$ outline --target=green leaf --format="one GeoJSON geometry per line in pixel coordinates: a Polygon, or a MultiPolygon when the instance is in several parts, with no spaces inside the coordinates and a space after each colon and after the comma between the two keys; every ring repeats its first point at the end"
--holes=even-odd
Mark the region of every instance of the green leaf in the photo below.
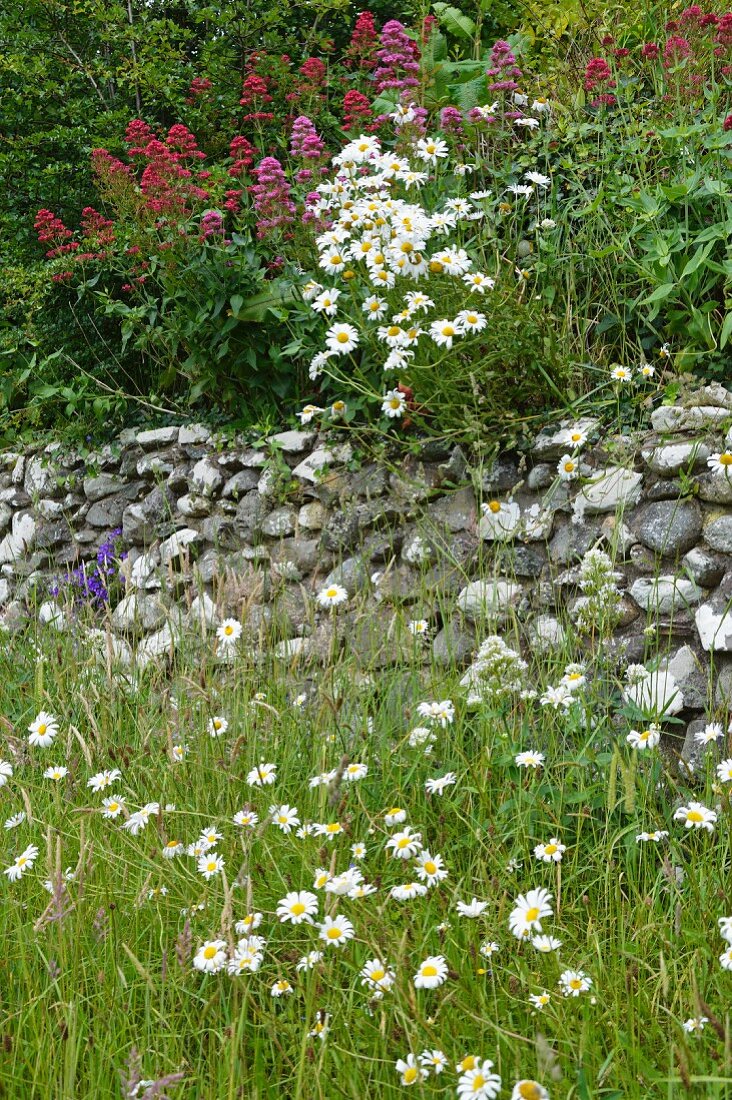
{"type": "Polygon", "coordinates": [[[472,19],[459,9],[443,2],[433,3],[433,9],[440,22],[449,33],[459,38],[472,38],[476,30],[476,24],[472,19]]]}
{"type": "Polygon", "coordinates": [[[231,296],[230,302],[232,313],[236,316],[240,313],[244,303],[244,296],[237,294],[231,296]]]}
{"type": "Polygon", "coordinates": [[[682,280],[689,275],[698,269],[708,256],[714,246],[714,241],[712,240],[698,247],[691,258],[687,262],[682,271],[679,278],[682,280]]]}
{"type": "Polygon", "coordinates": [[[726,316],[721,329],[719,340],[719,345],[720,349],[724,349],[732,332],[732,312],[728,312],[726,316]]]}

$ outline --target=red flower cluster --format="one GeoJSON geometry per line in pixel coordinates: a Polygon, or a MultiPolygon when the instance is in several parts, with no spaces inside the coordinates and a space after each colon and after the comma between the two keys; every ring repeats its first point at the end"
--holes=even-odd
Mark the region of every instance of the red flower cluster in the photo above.
{"type": "Polygon", "coordinates": [[[248,172],[255,159],[255,148],[246,137],[238,136],[231,140],[229,151],[234,162],[228,171],[230,176],[237,177],[248,172]]]}
{"type": "Polygon", "coordinates": [[[348,66],[354,65],[365,71],[371,71],[375,66],[375,56],[377,41],[377,35],[374,15],[369,11],[363,11],[358,15],[349,45],[344,55],[344,60],[348,66]]]}
{"type": "MultiPolygon", "coordinates": [[[[586,91],[593,92],[599,89],[615,88],[616,83],[612,76],[611,70],[606,60],[601,58],[593,58],[588,62],[585,72],[584,86],[586,91]]],[[[615,96],[606,90],[604,90],[591,101],[591,106],[610,106],[616,102],[615,96]]]]}
{"type": "Polygon", "coordinates": [[[71,240],[73,234],[53,212],[45,208],[38,211],[34,223],[34,228],[37,233],[39,242],[45,244],[50,243],[54,246],[46,252],[46,257],[50,259],[69,253],[78,249],[80,244],[71,240]]]}
{"type": "Polygon", "coordinates": [[[343,129],[347,131],[361,129],[372,119],[373,115],[368,97],[353,88],[347,92],[343,99],[343,129]]]}

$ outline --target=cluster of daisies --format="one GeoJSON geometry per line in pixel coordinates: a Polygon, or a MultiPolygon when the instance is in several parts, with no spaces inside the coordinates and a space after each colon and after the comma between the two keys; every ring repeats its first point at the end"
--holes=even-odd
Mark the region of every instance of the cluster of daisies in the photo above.
{"type": "MultiPolygon", "coordinates": [[[[502,1079],[494,1070],[494,1063],[489,1059],[473,1055],[466,1055],[457,1061],[454,1068],[458,1075],[457,1096],[462,1100],[473,1098],[480,1100],[492,1100],[501,1093],[502,1079]]],[[[412,1053],[396,1061],[395,1067],[403,1086],[417,1085],[433,1075],[439,1079],[441,1074],[450,1068],[450,1063],[444,1052],[438,1049],[426,1049],[416,1056],[412,1053]]],[[[549,1091],[536,1080],[523,1079],[515,1083],[511,1095],[511,1100],[549,1100],[549,1091]]]]}
{"type": "MultiPolygon", "coordinates": [[[[377,137],[362,135],[347,144],[333,160],[334,178],[318,185],[311,212],[329,227],[316,238],[320,268],[329,283],[311,279],[302,292],[313,310],[328,321],[324,349],[316,354],[309,367],[313,380],[367,343],[386,373],[404,373],[417,356],[426,357],[425,345],[446,354],[463,338],[480,335],[488,326],[488,318],[483,310],[467,305],[451,316],[443,316],[431,293],[440,301],[445,297],[444,283],[434,281],[443,277],[453,281],[465,294],[481,298],[496,285],[492,276],[475,269],[466,248],[447,240],[462,224],[483,220],[491,191],[471,191],[467,197],[449,198],[434,212],[404,196],[423,187],[430,180],[429,170],[448,162],[448,147],[442,139],[419,138],[411,151],[421,167],[416,169],[407,157],[383,149],[377,137]],[[436,287],[428,293],[417,285],[427,280],[436,287]]],[[[550,177],[528,170],[523,180],[509,187],[511,200],[524,202],[549,188],[550,177]]],[[[399,384],[385,392],[381,406],[384,416],[397,419],[405,414],[407,400],[399,384]]],[[[304,423],[325,410],[309,405],[299,416],[304,423]]]]}

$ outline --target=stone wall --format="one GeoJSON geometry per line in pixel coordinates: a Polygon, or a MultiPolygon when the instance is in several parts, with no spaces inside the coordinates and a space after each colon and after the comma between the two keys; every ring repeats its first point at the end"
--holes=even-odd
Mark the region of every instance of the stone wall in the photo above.
{"type": "Polygon", "coordinates": [[[578,424],[588,439],[576,452],[580,478],[559,479],[556,462],[571,450],[565,424],[541,432],[527,454],[505,454],[480,469],[463,450],[429,441],[395,464],[356,462],[346,432],[284,431],[265,440],[227,439],[199,425],[124,432],[115,443],[83,456],[56,445],[0,457],[0,614],[7,629],[16,629],[32,613],[59,629],[72,624],[63,577],[84,563],[91,573],[99,546],[119,527],[125,580],[100,622],[116,659],[143,663],[174,648],[187,619],[212,629],[225,614],[241,617],[251,651],[268,644],[283,658],[317,661],[332,650],[331,617],[318,609],[313,595],[327,582],[338,581],[357,599],[338,616],[342,642],[372,669],[399,660],[413,640],[403,623],[425,617],[433,631],[424,659],[467,664],[481,637],[511,622],[529,646],[555,645],[579,598],[577,564],[590,547],[605,547],[615,560],[623,600],[615,644],[626,661],[641,662],[653,652],[667,656],[661,671],[671,710],[693,719],[699,711],[728,706],[732,690],[732,474],[708,469],[709,456],[732,449],[732,392],[709,385],[673,407],[656,408],[647,431],[621,436],[602,433],[594,420],[578,424]],[[49,595],[60,580],[59,600],[49,595]]]}

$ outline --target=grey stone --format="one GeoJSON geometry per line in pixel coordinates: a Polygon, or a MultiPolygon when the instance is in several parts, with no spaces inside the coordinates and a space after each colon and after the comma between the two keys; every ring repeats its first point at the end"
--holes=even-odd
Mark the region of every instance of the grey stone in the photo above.
{"type": "Polygon", "coordinates": [[[678,500],[688,491],[688,485],[685,486],[678,478],[667,478],[657,477],[659,478],[649,480],[645,488],[644,496],[647,501],[678,500]]]}
{"type": "Polygon", "coordinates": [[[12,515],[11,530],[0,542],[0,565],[7,563],[15,562],[33,548],[36,531],[36,522],[30,513],[24,512],[12,515]]]}
{"type": "Polygon", "coordinates": [[[177,508],[180,514],[188,518],[194,518],[208,516],[211,510],[212,504],[211,499],[201,495],[191,493],[180,497],[177,502],[177,508]]]}
{"type": "Polygon", "coordinates": [[[660,406],[651,413],[651,423],[654,430],[660,432],[675,432],[690,431],[707,428],[714,428],[730,418],[731,413],[726,409],[715,406],[695,406],[688,408],[677,406],[660,406]]]}
{"type": "Polygon", "coordinates": [[[554,535],[549,546],[549,556],[552,563],[559,565],[567,565],[580,560],[584,555],[597,541],[600,531],[600,520],[589,519],[582,522],[566,522],[554,535]]]}
{"type": "Polygon", "coordinates": [[[93,628],[86,631],[86,637],[90,644],[90,650],[97,663],[104,665],[109,659],[111,663],[129,667],[132,662],[132,652],[129,645],[125,639],[117,636],[110,631],[93,628]]]}
{"type": "Polygon", "coordinates": [[[348,462],[352,456],[352,449],[349,444],[343,444],[334,448],[322,447],[315,450],[292,470],[292,476],[314,484],[318,483],[326,469],[334,464],[348,462]]]}
{"type": "Polygon", "coordinates": [[[211,435],[210,431],[205,425],[199,424],[192,424],[180,427],[178,434],[178,445],[183,446],[197,445],[205,443],[209,440],[211,435]]]}
{"type": "Polygon", "coordinates": [[[343,552],[352,549],[357,543],[361,528],[359,515],[356,507],[331,514],[323,531],[323,544],[326,549],[336,552],[343,552]]]}
{"type": "Polygon", "coordinates": [[[128,505],[124,510],[122,518],[123,537],[126,543],[138,544],[152,541],[156,537],[164,536],[168,534],[172,525],[171,518],[171,510],[173,503],[173,495],[167,487],[158,486],[139,502],[128,505]]]}
{"type": "Polygon", "coordinates": [[[153,452],[142,456],[136,463],[136,472],[139,477],[159,478],[166,477],[172,473],[175,468],[175,463],[169,452],[153,452]]]}
{"type": "Polygon", "coordinates": [[[303,505],[298,512],[298,525],[308,531],[318,531],[322,529],[327,519],[328,512],[322,503],[318,501],[313,501],[303,505]]]}
{"type": "Polygon", "coordinates": [[[661,501],[641,505],[630,519],[629,524],[641,543],[660,554],[672,557],[684,553],[693,547],[700,538],[702,527],[702,516],[699,504],[693,500],[661,501]]]}
{"type": "Polygon", "coordinates": [[[457,609],[470,621],[479,621],[483,619],[494,619],[502,622],[511,608],[516,606],[523,592],[522,586],[505,580],[478,580],[470,583],[459,593],[456,602],[457,609]]]}
{"type": "Polygon", "coordinates": [[[211,628],[216,626],[220,620],[216,605],[205,591],[193,599],[191,603],[187,618],[189,625],[202,630],[204,626],[211,628]]]}
{"type": "Polygon", "coordinates": [[[285,454],[299,454],[311,447],[315,440],[316,436],[316,432],[308,431],[290,430],[267,437],[267,442],[272,445],[285,454]]]}
{"type": "Polygon", "coordinates": [[[86,522],[92,527],[111,529],[119,527],[122,522],[123,514],[128,502],[122,497],[115,496],[97,501],[91,505],[86,516],[86,522]]]}
{"type": "Polygon", "coordinates": [[[681,470],[690,473],[706,466],[706,460],[711,452],[709,446],[701,440],[697,440],[689,442],[680,442],[658,446],[648,453],[646,460],[649,467],[652,471],[663,477],[675,477],[681,470]]]}
{"type": "Polygon", "coordinates": [[[227,499],[235,499],[237,500],[250,491],[256,489],[259,481],[259,475],[252,469],[243,469],[230,477],[223,487],[221,495],[227,499]]]}
{"type": "Polygon", "coordinates": [[[696,627],[704,650],[708,652],[723,652],[732,653],[732,594],[730,590],[732,583],[732,573],[726,573],[719,587],[711,596],[709,600],[698,608],[695,617],[696,627]]]}
{"type": "Polygon", "coordinates": [[[635,704],[646,718],[672,717],[684,708],[684,698],[678,683],[669,669],[659,669],[650,672],[648,677],[639,684],[625,686],[623,693],[625,700],[635,704]]]}
{"type": "Polygon", "coordinates": [[[349,557],[337,566],[327,575],[322,584],[324,588],[334,584],[338,584],[345,588],[351,597],[369,585],[369,570],[361,557],[349,557]]]}
{"type": "Polygon", "coordinates": [[[732,393],[719,382],[713,382],[706,384],[691,394],[683,400],[681,404],[710,407],[715,406],[732,411],[732,393]]]}
{"type": "Polygon", "coordinates": [[[64,520],[59,520],[55,521],[45,521],[37,525],[35,536],[35,545],[37,549],[51,549],[61,545],[70,541],[72,533],[68,523],[64,520]]]}
{"type": "Polygon", "coordinates": [[[592,482],[582,487],[575,502],[575,507],[578,512],[583,511],[590,515],[616,511],[623,508],[628,509],[635,505],[641,497],[642,474],[619,466],[611,466],[595,472],[592,482]]]}
{"type": "Polygon", "coordinates": [[[293,508],[289,507],[280,507],[268,514],[264,519],[262,523],[262,533],[273,538],[280,538],[292,534],[295,528],[296,514],[293,508]]]}
{"type": "Polygon", "coordinates": [[[180,638],[180,629],[172,622],[167,622],[161,629],[142,639],[137,648],[136,654],[137,660],[143,667],[152,661],[166,654],[171,654],[180,638]]]}
{"type": "Polygon", "coordinates": [[[724,708],[729,711],[732,711],[732,658],[722,655],[715,660],[717,675],[715,689],[715,702],[716,706],[724,708]]]}
{"type": "Polygon", "coordinates": [[[154,630],[164,622],[166,617],[166,609],[157,596],[143,594],[135,592],[124,597],[113,611],[112,616],[112,624],[116,629],[126,633],[144,633],[154,630]]]}
{"type": "Polygon", "coordinates": [[[191,487],[192,491],[205,496],[211,497],[222,487],[225,481],[225,477],[220,467],[213,462],[210,458],[206,457],[199,460],[194,466],[191,472],[191,487]]]}
{"type": "Polygon", "coordinates": [[[732,516],[722,516],[705,525],[703,534],[705,540],[711,549],[727,555],[732,554],[732,516]]]}
{"type": "Polygon", "coordinates": [[[24,476],[24,486],[25,490],[31,498],[39,496],[52,496],[57,488],[57,474],[40,455],[34,455],[26,461],[24,476]]]}
{"type": "Polygon", "coordinates": [[[103,473],[97,476],[85,478],[83,482],[83,488],[86,498],[91,502],[95,502],[127,488],[126,483],[122,478],[111,474],[103,473]]]}
{"type": "Polygon", "coordinates": [[[724,559],[699,547],[694,547],[682,558],[681,565],[698,585],[711,589],[721,581],[725,571],[724,559]]]}
{"type": "Polygon", "coordinates": [[[255,491],[246,495],[238,504],[235,519],[235,528],[243,538],[249,537],[261,531],[263,522],[267,512],[266,504],[262,497],[255,491]]]}
{"type": "Polygon", "coordinates": [[[449,620],[436,635],[432,644],[432,656],[436,664],[442,667],[448,667],[452,665],[465,665],[469,660],[476,647],[476,632],[473,626],[463,618],[449,620]]]}
{"type": "Polygon", "coordinates": [[[551,615],[543,614],[536,617],[529,625],[528,634],[532,647],[543,652],[563,645],[566,637],[564,629],[558,619],[551,615]]]}
{"type": "Polygon", "coordinates": [[[706,502],[718,504],[732,504],[732,477],[710,471],[697,479],[698,493],[700,499],[706,502]]]}
{"type": "Polygon", "coordinates": [[[696,583],[689,578],[664,575],[653,579],[639,578],[634,582],[630,590],[630,595],[642,609],[664,615],[681,608],[696,604],[701,600],[703,593],[696,583]]]}
{"type": "Polygon", "coordinates": [[[443,497],[428,506],[427,512],[432,522],[452,532],[468,530],[474,527],[476,523],[476,509],[475,498],[471,488],[462,488],[443,497]]]}
{"type": "Polygon", "coordinates": [[[598,421],[593,418],[583,418],[578,421],[562,421],[560,427],[553,431],[543,431],[536,437],[532,449],[532,454],[537,458],[558,460],[566,453],[571,453],[574,449],[568,435],[570,429],[577,429],[588,434],[597,427],[598,421]]]}
{"type": "Polygon", "coordinates": [[[179,432],[179,428],[173,426],[141,431],[136,434],[135,441],[141,446],[147,449],[151,449],[156,447],[169,445],[178,442],[179,432]]]}
{"type": "Polygon", "coordinates": [[[696,652],[688,645],[684,645],[664,663],[669,672],[673,675],[683,695],[685,708],[703,709],[707,704],[708,698],[708,680],[707,673],[702,662],[696,652]]]}
{"type": "Polygon", "coordinates": [[[60,518],[65,513],[65,508],[61,501],[52,500],[47,498],[38,500],[35,509],[36,515],[46,520],[52,520],[60,518]]]}
{"type": "Polygon", "coordinates": [[[199,542],[201,538],[199,532],[191,528],[184,528],[177,531],[161,544],[159,552],[161,561],[163,565],[185,554],[192,545],[199,542]]]}
{"type": "Polygon", "coordinates": [[[538,491],[549,487],[553,482],[557,475],[555,467],[547,463],[539,463],[530,470],[527,477],[527,487],[533,491],[538,491]]]}
{"type": "Polygon", "coordinates": [[[0,503],[0,534],[6,531],[10,525],[13,513],[13,511],[9,505],[4,503],[0,503]]]}

